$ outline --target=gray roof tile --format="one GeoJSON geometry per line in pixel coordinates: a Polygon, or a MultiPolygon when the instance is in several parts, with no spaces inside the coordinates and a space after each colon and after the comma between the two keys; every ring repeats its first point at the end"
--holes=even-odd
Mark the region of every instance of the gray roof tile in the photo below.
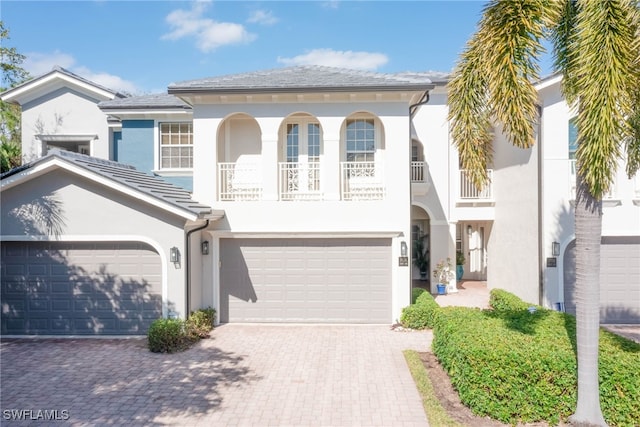
{"type": "Polygon", "coordinates": [[[104,101],[98,104],[98,108],[111,110],[116,109],[178,109],[191,110],[191,106],[176,96],[163,93],[159,94],[152,94],[136,96],[132,96],[127,98],[104,101]]]}
{"type": "Polygon", "coordinates": [[[300,66],[259,71],[192,80],[171,84],[168,89],[169,93],[181,93],[206,91],[211,92],[292,92],[298,90],[323,90],[327,91],[336,90],[425,90],[433,87],[432,81],[425,75],[416,74],[404,75],[379,73],[322,66],[300,66]]]}
{"type": "Polygon", "coordinates": [[[202,216],[212,212],[211,207],[194,201],[187,190],[170,183],[157,176],[137,170],[135,167],[113,161],[101,159],[71,152],[53,150],[45,156],[0,175],[0,179],[5,179],[9,177],[53,158],[57,158],[75,165],[130,188],[198,216],[202,216]]]}

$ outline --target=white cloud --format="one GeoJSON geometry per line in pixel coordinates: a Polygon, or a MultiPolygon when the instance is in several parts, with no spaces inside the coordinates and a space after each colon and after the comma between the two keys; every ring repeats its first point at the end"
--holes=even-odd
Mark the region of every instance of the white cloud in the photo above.
{"type": "Polygon", "coordinates": [[[322,3],[322,6],[326,8],[333,9],[337,9],[339,6],[340,1],[338,0],[330,0],[322,3]]]}
{"type": "Polygon", "coordinates": [[[278,62],[287,65],[319,65],[366,70],[374,70],[388,62],[388,58],[385,54],[372,52],[337,51],[332,49],[315,49],[291,58],[278,57],[278,62]]]}
{"type": "Polygon", "coordinates": [[[47,73],[56,65],[69,69],[74,65],[75,61],[72,55],[57,51],[50,53],[43,53],[33,52],[25,54],[25,60],[23,63],[23,67],[34,77],[47,73]]]}
{"type": "Polygon", "coordinates": [[[254,10],[246,22],[252,23],[256,23],[266,25],[273,25],[278,22],[278,18],[273,15],[272,11],[258,10],[254,10]]]}
{"type": "Polygon", "coordinates": [[[50,53],[33,52],[25,54],[26,58],[23,64],[24,68],[34,77],[47,73],[52,70],[54,66],[59,66],[66,69],[79,76],[110,89],[123,92],[132,93],[140,93],[140,89],[132,82],[115,75],[104,72],[95,72],[85,66],[77,65],[75,59],[72,55],[58,51],[50,53]]]}
{"type": "Polygon", "coordinates": [[[204,52],[210,52],[221,46],[233,44],[249,43],[257,37],[253,34],[248,32],[241,24],[224,22],[218,22],[208,18],[204,18],[203,15],[208,5],[208,2],[195,2],[192,6],[191,10],[178,9],[171,12],[167,15],[166,20],[171,28],[170,32],[163,35],[160,39],[169,40],[177,40],[187,37],[191,37],[195,38],[197,48],[204,52]]]}

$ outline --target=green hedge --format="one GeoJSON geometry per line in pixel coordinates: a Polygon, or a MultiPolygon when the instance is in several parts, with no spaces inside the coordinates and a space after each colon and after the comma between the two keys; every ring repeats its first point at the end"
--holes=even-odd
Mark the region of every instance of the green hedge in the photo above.
{"type": "Polygon", "coordinates": [[[186,331],[185,322],[180,319],[163,319],[156,319],[150,326],[147,334],[149,351],[157,353],[171,353],[183,350],[189,347],[191,341],[186,331]]]}
{"type": "Polygon", "coordinates": [[[507,291],[500,289],[492,289],[490,292],[490,299],[489,303],[493,310],[498,311],[514,311],[525,310],[532,305],[525,302],[515,295],[507,291]]]}
{"type": "Polygon", "coordinates": [[[429,292],[422,292],[417,298],[415,304],[409,306],[404,308],[401,315],[400,322],[405,328],[418,329],[433,328],[439,312],[440,308],[439,306],[433,297],[429,292]]]}
{"type": "Polygon", "coordinates": [[[172,353],[184,350],[202,338],[208,337],[210,332],[213,328],[213,324],[215,317],[215,310],[210,307],[206,309],[201,309],[191,313],[187,320],[175,319],[156,319],[150,326],[147,335],[148,347],[151,352],[162,353],[172,353]]]}
{"type": "Polygon", "coordinates": [[[426,290],[422,288],[412,288],[412,293],[411,304],[415,304],[418,297],[422,294],[426,292],[426,290]]]}
{"type": "MultiPolygon", "coordinates": [[[[531,305],[504,291],[492,291],[492,304],[496,304],[494,311],[445,306],[439,310],[434,330],[432,349],[448,373],[463,402],[477,414],[512,424],[545,421],[555,425],[564,420],[575,411],[577,389],[575,345],[575,317],[567,314],[541,309],[532,314],[525,309],[531,305]]],[[[602,409],[606,420],[612,426],[633,426],[640,418],[640,345],[602,330],[600,338],[600,363],[599,367],[602,409]]]]}

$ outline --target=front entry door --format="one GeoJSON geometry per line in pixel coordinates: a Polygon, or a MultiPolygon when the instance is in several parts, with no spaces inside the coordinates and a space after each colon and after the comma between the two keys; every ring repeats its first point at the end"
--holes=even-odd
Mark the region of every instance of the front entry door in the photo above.
{"type": "Polygon", "coordinates": [[[471,223],[465,223],[463,231],[464,235],[463,241],[466,244],[464,249],[465,255],[464,279],[469,280],[486,280],[487,276],[487,260],[488,256],[486,248],[486,243],[488,235],[488,224],[484,222],[473,222],[471,223]]]}

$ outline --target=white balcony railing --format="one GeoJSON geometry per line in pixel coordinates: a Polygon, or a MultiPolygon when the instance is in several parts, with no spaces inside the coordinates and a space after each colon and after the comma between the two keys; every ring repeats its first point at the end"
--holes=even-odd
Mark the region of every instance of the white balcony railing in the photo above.
{"type": "Polygon", "coordinates": [[[427,166],[426,162],[422,161],[411,161],[411,182],[416,183],[422,183],[427,182],[427,166]]]}
{"type": "Polygon", "coordinates": [[[341,162],[341,195],[343,200],[380,200],[384,198],[385,194],[383,171],[381,167],[374,162],[341,162]]]}
{"type": "MultiPolygon", "coordinates": [[[[576,160],[569,160],[569,185],[570,199],[575,201],[576,195],[576,177],[577,171],[576,160]]],[[[603,200],[611,200],[615,199],[615,193],[616,195],[615,186],[615,181],[607,193],[603,194],[603,200]]]]}
{"type": "Polygon", "coordinates": [[[478,190],[474,183],[470,180],[467,170],[460,170],[460,199],[465,200],[488,200],[493,198],[492,188],[493,176],[493,170],[488,168],[487,173],[489,179],[489,183],[485,187],[480,190],[478,190]]]}
{"type": "Polygon", "coordinates": [[[307,163],[287,162],[281,162],[279,165],[279,186],[280,200],[318,200],[322,198],[322,194],[320,191],[320,163],[316,162],[307,163]]]}
{"type": "Polygon", "coordinates": [[[260,166],[255,164],[247,163],[218,163],[218,188],[219,200],[224,201],[237,201],[260,200],[262,195],[262,175],[260,166]]]}

